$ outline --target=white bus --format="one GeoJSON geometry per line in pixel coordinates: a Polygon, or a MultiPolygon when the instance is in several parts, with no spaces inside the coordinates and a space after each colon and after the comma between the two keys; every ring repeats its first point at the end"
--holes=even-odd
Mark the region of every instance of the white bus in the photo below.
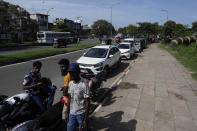
{"type": "Polygon", "coordinates": [[[41,32],[37,32],[37,42],[40,43],[53,44],[55,38],[57,39],[60,38],[64,38],[66,39],[69,38],[67,39],[71,38],[71,33],[69,32],[61,32],[47,31],[39,31],[41,32]]]}

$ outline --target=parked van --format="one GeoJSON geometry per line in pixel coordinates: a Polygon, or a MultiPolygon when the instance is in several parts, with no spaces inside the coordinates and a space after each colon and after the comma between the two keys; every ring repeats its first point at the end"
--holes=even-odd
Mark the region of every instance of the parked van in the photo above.
{"type": "Polygon", "coordinates": [[[141,46],[140,42],[136,42],[134,38],[126,38],[126,40],[125,38],[123,42],[128,42],[133,44],[135,52],[136,53],[141,51],[141,46]]]}

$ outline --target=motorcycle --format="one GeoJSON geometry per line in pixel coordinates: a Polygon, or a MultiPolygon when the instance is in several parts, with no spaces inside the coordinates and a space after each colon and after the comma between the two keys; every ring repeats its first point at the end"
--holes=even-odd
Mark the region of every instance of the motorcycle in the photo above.
{"type": "MultiPolygon", "coordinates": [[[[17,94],[8,98],[6,98],[0,102],[0,131],[4,131],[5,130],[10,129],[16,125],[25,121],[34,119],[43,113],[38,110],[39,109],[36,104],[32,99],[31,96],[32,94],[31,90],[27,90],[23,93],[17,94]]],[[[56,86],[52,85],[51,81],[47,78],[43,78],[43,81],[46,86],[47,83],[47,87],[48,93],[47,91],[47,96],[43,101],[43,105],[44,105],[46,110],[50,107],[52,106],[53,100],[55,94],[56,88],[56,86]]]]}
{"type": "MultiPolygon", "coordinates": [[[[30,120],[20,124],[16,125],[12,130],[13,131],[25,131],[34,130],[38,131],[43,130],[50,131],[57,130],[61,131],[65,130],[65,121],[62,120],[62,113],[64,102],[64,101],[62,98],[59,102],[54,105],[41,115],[35,119],[34,120],[30,120]]],[[[106,81],[106,76],[104,72],[102,72],[96,75],[86,74],[81,74],[81,76],[86,82],[87,83],[91,93],[91,100],[95,102],[98,95],[99,89],[102,88],[103,81],[106,81]]]]}
{"type": "Polygon", "coordinates": [[[64,103],[61,99],[60,102],[59,102],[55,104],[50,108],[42,114],[37,118],[36,119],[27,121],[19,124],[14,127],[11,131],[55,131],[53,130],[63,131],[65,130],[65,126],[66,124],[64,120],[62,120],[62,112],[64,103]]]}

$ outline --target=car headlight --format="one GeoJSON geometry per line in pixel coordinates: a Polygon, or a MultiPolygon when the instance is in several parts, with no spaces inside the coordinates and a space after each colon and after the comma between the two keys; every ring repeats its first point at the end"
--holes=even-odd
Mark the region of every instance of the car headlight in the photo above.
{"type": "Polygon", "coordinates": [[[96,67],[102,67],[103,65],[102,61],[101,63],[99,63],[93,66],[96,67]]]}

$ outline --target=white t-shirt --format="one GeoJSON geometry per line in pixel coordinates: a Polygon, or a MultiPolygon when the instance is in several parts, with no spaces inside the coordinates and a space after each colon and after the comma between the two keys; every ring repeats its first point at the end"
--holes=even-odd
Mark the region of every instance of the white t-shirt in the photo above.
{"type": "Polygon", "coordinates": [[[70,104],[70,114],[75,115],[81,114],[85,112],[85,105],[84,105],[85,103],[84,102],[85,98],[89,98],[90,97],[90,93],[89,88],[88,88],[83,80],[82,80],[77,83],[73,82],[75,81],[70,81],[69,86],[68,93],[69,93],[71,97],[70,104]]]}

